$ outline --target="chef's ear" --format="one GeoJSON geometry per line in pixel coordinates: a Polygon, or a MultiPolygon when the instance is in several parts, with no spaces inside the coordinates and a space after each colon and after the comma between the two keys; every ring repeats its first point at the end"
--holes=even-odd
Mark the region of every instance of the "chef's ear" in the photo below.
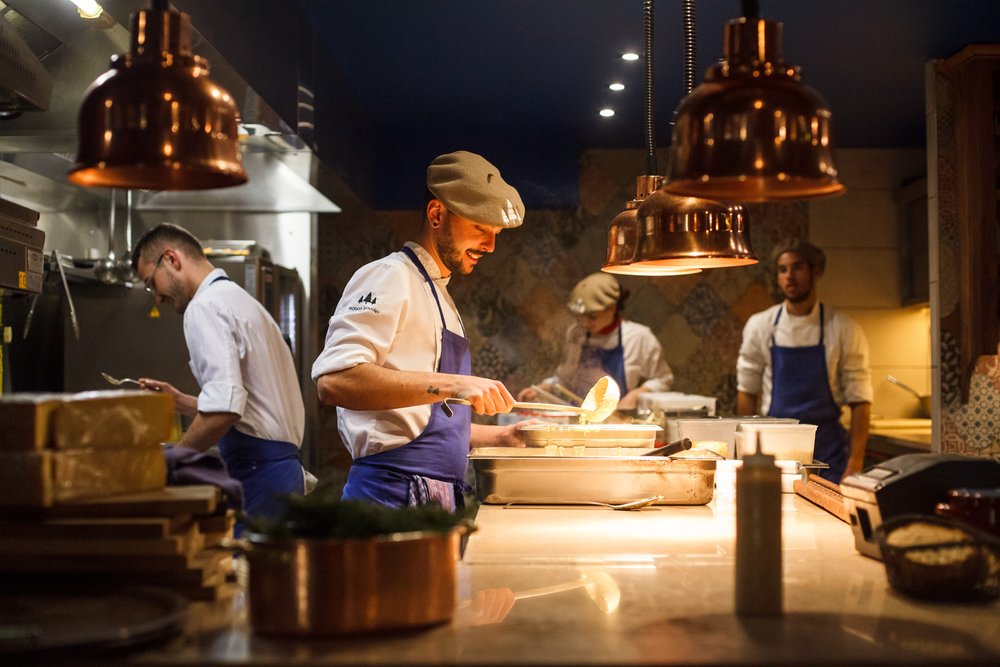
{"type": "Polygon", "coordinates": [[[428,221],[433,229],[440,227],[443,222],[444,214],[446,208],[440,200],[432,198],[428,201],[425,214],[428,221]]]}
{"type": "Polygon", "coordinates": [[[168,247],[163,250],[164,262],[168,264],[175,270],[179,270],[181,267],[181,255],[173,247],[168,247]]]}

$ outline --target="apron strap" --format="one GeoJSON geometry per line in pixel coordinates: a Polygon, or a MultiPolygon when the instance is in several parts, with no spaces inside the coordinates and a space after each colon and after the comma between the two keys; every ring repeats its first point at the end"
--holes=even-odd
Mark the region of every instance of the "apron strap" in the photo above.
{"type": "MultiPolygon", "coordinates": [[[[818,345],[824,345],[825,331],[824,323],[825,317],[824,310],[824,306],[821,302],[819,305],[819,324],[820,336],[818,345]]],[[[772,347],[775,345],[774,340],[775,331],[784,309],[784,304],[782,304],[778,311],[773,323],[770,343],[772,347]]]]}
{"type": "MultiPolygon", "coordinates": [[[[422,263],[418,258],[415,252],[409,246],[404,246],[402,250],[416,266],[430,287],[438,309],[441,320],[443,330],[447,329],[445,319],[437,290],[433,282],[422,263]]],[[[459,316],[459,321],[462,328],[463,337],[466,333],[464,323],[459,316]]]]}

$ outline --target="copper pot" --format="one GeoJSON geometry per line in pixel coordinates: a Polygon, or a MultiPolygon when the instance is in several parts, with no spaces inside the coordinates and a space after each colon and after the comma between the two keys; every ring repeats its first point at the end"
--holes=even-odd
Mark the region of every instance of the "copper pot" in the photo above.
{"type": "Polygon", "coordinates": [[[456,604],[456,579],[461,535],[469,530],[464,525],[448,533],[426,532],[399,533],[364,539],[321,539],[317,538],[277,539],[251,534],[244,548],[248,561],[250,620],[255,632],[265,635],[312,637],[415,628],[447,622],[452,618],[456,604]]]}

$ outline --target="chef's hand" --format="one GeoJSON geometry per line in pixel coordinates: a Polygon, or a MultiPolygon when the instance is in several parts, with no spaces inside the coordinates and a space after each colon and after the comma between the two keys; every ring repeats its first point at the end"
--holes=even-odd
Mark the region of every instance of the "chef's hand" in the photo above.
{"type": "Polygon", "coordinates": [[[517,396],[517,401],[522,402],[532,402],[537,400],[538,396],[538,392],[532,387],[526,387],[519,392],[517,396]]]}
{"type": "Polygon", "coordinates": [[[622,410],[629,410],[637,408],[637,401],[639,394],[644,393],[644,390],[637,389],[628,392],[623,396],[620,399],[617,405],[617,409],[622,410]]]}
{"type": "Polygon", "coordinates": [[[138,381],[141,387],[148,390],[162,392],[168,394],[173,397],[174,401],[175,411],[185,416],[192,417],[197,414],[197,398],[181,391],[168,382],[161,381],[149,378],[139,378],[138,381]]]}
{"type": "Polygon", "coordinates": [[[457,381],[452,392],[453,397],[467,400],[476,414],[494,415],[500,413],[508,413],[513,408],[514,398],[501,381],[473,376],[453,376],[457,381]]]}
{"type": "Polygon", "coordinates": [[[500,428],[497,434],[497,439],[496,446],[505,447],[526,447],[526,432],[520,428],[524,426],[544,423],[542,420],[530,418],[500,428]]]}

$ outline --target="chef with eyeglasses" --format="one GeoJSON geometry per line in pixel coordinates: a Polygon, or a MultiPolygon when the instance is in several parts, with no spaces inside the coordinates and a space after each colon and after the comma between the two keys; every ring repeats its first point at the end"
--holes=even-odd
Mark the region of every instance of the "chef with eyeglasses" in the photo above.
{"type": "Polygon", "coordinates": [[[190,357],[190,368],[201,390],[197,396],[186,394],[169,383],[149,378],[139,378],[142,387],[171,394],[177,412],[193,419],[172,452],[205,452],[217,444],[229,475],[241,482],[246,516],[277,518],[285,507],[284,495],[311,490],[316,479],[301,466],[301,451],[305,421],[304,404],[291,352],[274,320],[261,304],[207,259],[199,240],[183,227],[164,222],[145,232],[133,249],[132,266],[158,303],[170,303],[183,318],[184,335],[190,357]]]}

